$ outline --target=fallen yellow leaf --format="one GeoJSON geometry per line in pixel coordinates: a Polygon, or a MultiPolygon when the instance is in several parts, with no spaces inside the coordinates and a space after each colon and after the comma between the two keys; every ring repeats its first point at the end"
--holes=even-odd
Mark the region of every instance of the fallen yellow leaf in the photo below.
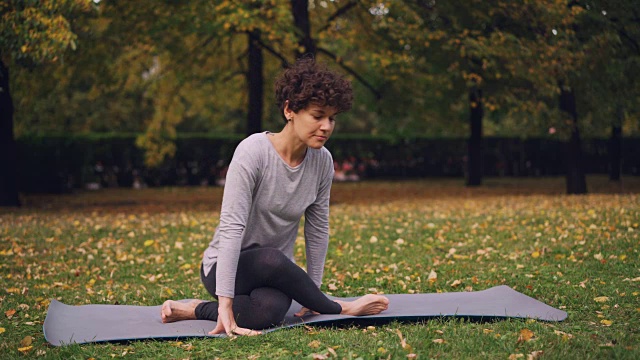
{"type": "Polygon", "coordinates": [[[437,273],[433,270],[431,270],[428,276],[428,281],[431,282],[435,282],[437,279],[437,273]]]}
{"type": "Polygon", "coordinates": [[[530,330],[525,328],[525,329],[520,330],[518,340],[516,341],[521,342],[526,342],[532,340],[534,336],[534,333],[530,330]]]}
{"type": "Polygon", "coordinates": [[[564,340],[568,340],[574,337],[572,336],[574,335],[557,330],[554,330],[554,333],[557,335],[562,336],[563,341],[564,340]]]}
{"type": "Polygon", "coordinates": [[[397,334],[399,338],[401,343],[401,347],[405,350],[411,353],[412,349],[411,345],[408,344],[404,338],[400,330],[398,329],[396,329],[396,334],[397,334]]]}
{"type": "Polygon", "coordinates": [[[33,341],[33,337],[29,336],[25,336],[20,342],[20,346],[22,347],[26,347],[32,345],[33,341]]]}
{"type": "Polygon", "coordinates": [[[321,343],[319,340],[314,340],[309,343],[308,342],[308,346],[315,349],[316,348],[320,347],[321,343]]]}
{"type": "Polygon", "coordinates": [[[0,334],[4,333],[6,330],[4,327],[0,327],[0,334]]]}
{"type": "Polygon", "coordinates": [[[444,344],[446,341],[444,339],[438,338],[439,339],[435,339],[431,342],[439,344],[444,344]]]}
{"type": "Polygon", "coordinates": [[[612,321],[610,320],[604,319],[599,322],[605,326],[610,326],[612,325],[612,321]]]}
{"type": "Polygon", "coordinates": [[[545,353],[541,350],[537,350],[539,351],[534,351],[527,355],[527,360],[533,360],[537,359],[543,355],[541,354],[545,353]]]}
{"type": "Polygon", "coordinates": [[[532,258],[539,258],[540,256],[540,252],[538,251],[534,251],[531,255],[532,258]]]}
{"type": "Polygon", "coordinates": [[[609,300],[609,297],[605,296],[602,296],[594,298],[594,301],[601,303],[606,302],[609,300]]]}
{"type": "Polygon", "coordinates": [[[151,240],[147,240],[144,242],[144,246],[147,247],[152,245],[156,242],[155,241],[150,239],[151,240]]]}
{"type": "Polygon", "coordinates": [[[28,353],[33,347],[34,346],[28,346],[24,347],[18,348],[18,352],[19,351],[24,354],[28,353]]]}

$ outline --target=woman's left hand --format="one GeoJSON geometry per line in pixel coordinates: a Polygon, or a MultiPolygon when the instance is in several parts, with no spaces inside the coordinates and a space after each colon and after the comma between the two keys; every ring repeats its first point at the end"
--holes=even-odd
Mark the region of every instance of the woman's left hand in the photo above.
{"type": "Polygon", "coordinates": [[[319,313],[315,311],[312,311],[305,307],[302,307],[300,311],[294,314],[294,316],[299,317],[301,317],[307,314],[308,313],[310,313],[314,315],[319,315],[319,313]]]}

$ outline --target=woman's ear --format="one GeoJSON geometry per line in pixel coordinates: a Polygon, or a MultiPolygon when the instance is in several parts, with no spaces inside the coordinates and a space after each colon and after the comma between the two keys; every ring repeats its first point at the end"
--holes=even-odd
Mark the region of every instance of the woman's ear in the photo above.
{"type": "Polygon", "coordinates": [[[286,120],[287,119],[288,121],[292,119],[294,113],[289,107],[289,100],[286,100],[284,104],[284,109],[283,113],[286,120]]]}

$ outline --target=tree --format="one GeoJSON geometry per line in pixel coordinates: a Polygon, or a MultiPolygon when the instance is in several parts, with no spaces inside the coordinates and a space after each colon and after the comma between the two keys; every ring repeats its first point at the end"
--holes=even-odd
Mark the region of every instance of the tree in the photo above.
{"type": "Polygon", "coordinates": [[[626,121],[626,114],[637,109],[640,96],[640,85],[635,81],[635,76],[640,70],[640,9],[635,2],[627,0],[592,1],[581,5],[584,10],[579,26],[580,41],[584,43],[586,51],[589,55],[589,61],[584,64],[583,77],[581,78],[580,91],[585,95],[580,104],[592,117],[591,125],[600,134],[610,131],[609,148],[610,163],[609,176],[611,181],[619,181],[621,177],[620,171],[621,165],[623,127],[626,121]]]}
{"type": "Polygon", "coordinates": [[[13,121],[14,109],[10,86],[10,66],[34,67],[44,63],[58,61],[69,48],[76,49],[75,36],[70,21],[74,13],[90,11],[91,3],[86,0],[59,0],[27,1],[9,0],[0,5],[0,60],[0,206],[20,206],[19,191],[17,180],[17,153],[13,127],[13,121]]]}
{"type": "MultiPolygon", "coordinates": [[[[512,123],[520,129],[527,130],[527,119],[541,120],[546,113],[565,126],[572,139],[579,139],[577,111],[569,110],[572,116],[564,116],[571,102],[566,102],[562,107],[555,105],[561,92],[575,93],[578,72],[584,60],[584,48],[576,37],[575,28],[582,9],[570,6],[570,1],[502,1],[489,3],[477,0],[458,2],[438,2],[418,0],[406,0],[407,7],[424,18],[433,20],[417,24],[423,29],[424,37],[416,36],[414,32],[406,32],[403,36],[415,50],[414,55],[442,63],[438,65],[428,65],[424,70],[429,71],[436,70],[432,76],[445,78],[452,90],[458,89],[467,93],[471,135],[469,139],[467,185],[480,185],[482,174],[481,144],[482,128],[486,117],[497,119],[520,119],[512,123]],[[433,56],[434,52],[445,56],[433,56]]],[[[572,158],[569,162],[567,184],[578,184],[585,178],[579,162],[572,158]],[[581,179],[572,180],[573,175],[581,179]]],[[[566,153],[580,155],[579,141],[570,141],[572,151],[566,153]]],[[[569,192],[580,192],[584,190],[570,187],[569,192]]],[[[563,100],[571,99],[564,95],[563,100]]]]}

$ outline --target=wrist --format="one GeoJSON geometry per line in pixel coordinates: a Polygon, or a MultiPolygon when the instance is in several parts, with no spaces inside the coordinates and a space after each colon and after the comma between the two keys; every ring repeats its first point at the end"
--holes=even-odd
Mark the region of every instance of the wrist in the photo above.
{"type": "Polygon", "coordinates": [[[223,296],[219,296],[218,299],[219,304],[219,308],[224,309],[232,309],[233,302],[233,298],[223,296]]]}

